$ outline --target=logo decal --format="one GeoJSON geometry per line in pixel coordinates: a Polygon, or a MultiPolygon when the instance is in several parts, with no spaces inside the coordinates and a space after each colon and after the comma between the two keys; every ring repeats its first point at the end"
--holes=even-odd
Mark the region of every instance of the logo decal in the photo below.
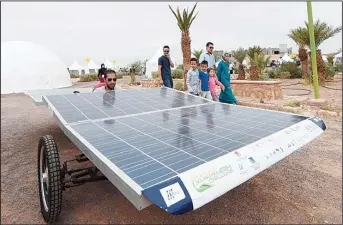
{"type": "Polygon", "coordinates": [[[233,172],[233,170],[231,166],[229,165],[225,165],[217,169],[213,170],[209,172],[206,172],[200,175],[199,175],[192,180],[193,187],[199,192],[203,192],[208,189],[216,185],[215,184],[215,183],[224,177],[225,177],[233,172]]]}

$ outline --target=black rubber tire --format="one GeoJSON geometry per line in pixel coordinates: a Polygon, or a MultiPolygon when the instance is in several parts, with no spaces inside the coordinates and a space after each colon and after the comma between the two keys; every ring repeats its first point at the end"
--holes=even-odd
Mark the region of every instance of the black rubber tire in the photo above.
{"type": "Polygon", "coordinates": [[[61,212],[62,196],[61,168],[57,145],[54,139],[51,135],[45,135],[39,140],[38,151],[37,169],[38,175],[38,179],[39,193],[40,201],[41,213],[44,219],[48,223],[53,223],[57,218],[61,212]],[[49,184],[47,188],[47,192],[45,200],[48,210],[46,210],[43,198],[41,178],[40,170],[41,170],[41,157],[40,159],[42,153],[46,155],[42,159],[46,159],[46,163],[44,163],[48,169],[48,180],[49,184]]]}

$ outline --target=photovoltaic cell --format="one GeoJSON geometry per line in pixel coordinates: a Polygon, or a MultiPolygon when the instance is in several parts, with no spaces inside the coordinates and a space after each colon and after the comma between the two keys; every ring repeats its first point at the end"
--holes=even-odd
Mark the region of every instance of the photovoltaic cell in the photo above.
{"type": "MultiPolygon", "coordinates": [[[[123,111],[133,108],[137,105],[135,101],[142,101],[143,97],[156,102],[161,101],[160,105],[164,105],[169,108],[144,114],[138,114],[125,117],[111,118],[114,112],[110,117],[101,102],[96,103],[96,98],[100,96],[99,93],[68,96],[64,96],[76,108],[84,110],[85,119],[89,122],[72,124],[72,129],[79,134],[143,188],[149,187],[190,169],[212,160],[290,126],[307,118],[295,115],[258,109],[227,105],[203,101],[199,98],[170,90],[161,92],[158,88],[125,93],[121,96],[122,100],[115,98],[120,103],[112,105],[116,107],[120,106],[123,111]],[[130,102],[127,106],[123,103],[124,99],[130,102]],[[177,107],[195,104],[196,105],[182,108],[177,107]],[[105,118],[100,120],[93,121],[93,118],[105,118]],[[133,99],[134,104],[127,99],[133,99]],[[87,101],[94,103],[89,105],[87,101]]],[[[60,109],[66,110],[67,103],[59,98],[53,100],[55,106],[59,104],[60,109]]],[[[80,113],[76,113],[75,118],[81,118],[80,113]]],[[[140,108],[149,111],[148,107],[144,108],[141,103],[140,108]]],[[[137,109],[134,113],[139,113],[137,109]]]]}
{"type": "Polygon", "coordinates": [[[120,92],[112,91],[103,93],[99,92],[89,93],[69,94],[45,96],[61,115],[67,123],[71,123],[89,120],[96,120],[105,118],[122,116],[168,109],[192,105],[196,105],[210,103],[210,101],[181,93],[165,88],[159,89],[140,89],[133,91],[118,91],[120,92]]]}

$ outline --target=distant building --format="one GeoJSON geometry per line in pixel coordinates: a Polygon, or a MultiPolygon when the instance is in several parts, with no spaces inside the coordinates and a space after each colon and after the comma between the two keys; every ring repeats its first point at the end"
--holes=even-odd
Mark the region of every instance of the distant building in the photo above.
{"type": "Polygon", "coordinates": [[[263,53],[266,55],[279,55],[281,58],[286,52],[288,55],[292,54],[292,47],[288,48],[287,49],[287,44],[280,44],[278,48],[270,48],[272,47],[267,48],[263,48],[263,53]]]}

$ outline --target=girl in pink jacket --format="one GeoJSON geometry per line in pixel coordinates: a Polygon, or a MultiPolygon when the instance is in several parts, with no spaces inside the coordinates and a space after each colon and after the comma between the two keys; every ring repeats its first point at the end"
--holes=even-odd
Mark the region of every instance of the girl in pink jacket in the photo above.
{"type": "Polygon", "coordinates": [[[216,76],[216,72],[214,68],[210,68],[208,69],[209,77],[209,83],[208,81],[210,91],[213,101],[218,101],[218,96],[216,92],[216,85],[220,86],[220,87],[223,91],[225,88],[221,82],[219,82],[216,76]]]}

